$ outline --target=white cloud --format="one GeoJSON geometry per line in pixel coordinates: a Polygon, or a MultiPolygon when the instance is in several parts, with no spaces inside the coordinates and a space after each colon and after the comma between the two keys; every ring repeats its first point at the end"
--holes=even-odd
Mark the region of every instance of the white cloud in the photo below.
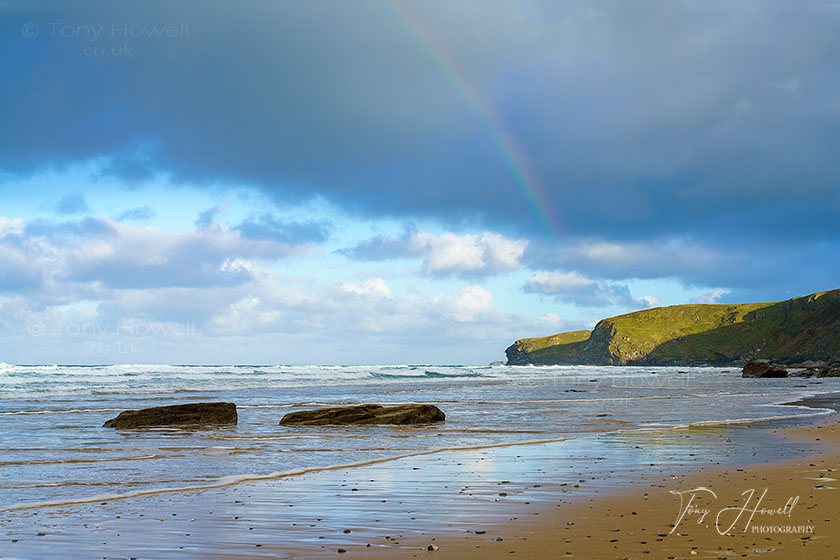
{"type": "MultiPolygon", "coordinates": [[[[306,333],[345,339],[373,336],[386,340],[404,340],[409,344],[420,344],[423,340],[434,346],[446,341],[489,340],[501,330],[500,345],[506,344],[510,336],[518,336],[521,331],[535,331],[534,322],[518,314],[506,313],[495,307],[491,293],[480,285],[467,285],[448,292],[428,295],[412,291],[405,295],[393,293],[383,279],[373,278],[359,284],[348,283],[319,285],[303,281],[296,284],[275,274],[257,276],[258,280],[241,291],[232,292],[227,297],[239,298],[219,306],[210,323],[218,334],[234,332],[251,336],[263,333],[306,333]]],[[[544,328],[545,321],[540,321],[540,333],[544,328]]],[[[560,325],[560,321],[550,321],[554,325],[560,325]]]]}
{"type": "Polygon", "coordinates": [[[635,297],[634,300],[642,307],[649,308],[658,307],[662,305],[661,299],[651,295],[642,295],[644,296],[635,297]]]}
{"type": "Polygon", "coordinates": [[[0,239],[8,235],[22,235],[24,227],[24,222],[22,218],[11,218],[3,216],[0,216],[0,239]]]}
{"type": "Polygon", "coordinates": [[[528,243],[525,239],[512,239],[493,232],[484,232],[479,235],[473,234],[458,234],[447,232],[437,235],[416,229],[398,238],[383,235],[362,242],[352,248],[341,252],[352,257],[365,260],[380,260],[394,258],[422,258],[422,273],[430,275],[492,275],[521,268],[521,260],[528,243]]]}
{"type": "Polygon", "coordinates": [[[584,307],[603,307],[615,305],[633,309],[661,306],[661,301],[653,295],[646,295],[633,297],[626,285],[603,280],[590,279],[576,272],[550,271],[541,270],[535,272],[528,280],[523,288],[525,292],[549,295],[560,301],[564,301],[584,307]]]}
{"type": "Polygon", "coordinates": [[[384,280],[380,278],[374,278],[366,281],[360,285],[349,283],[342,284],[341,287],[344,291],[364,296],[387,297],[391,297],[391,291],[384,280]]]}
{"type": "Polygon", "coordinates": [[[702,294],[696,297],[691,299],[691,303],[704,304],[711,304],[718,303],[722,296],[728,293],[728,291],[723,289],[716,289],[710,292],[702,294]]]}
{"type": "Polygon", "coordinates": [[[474,235],[458,235],[450,233],[445,233],[438,237],[422,231],[414,231],[411,236],[409,246],[415,254],[423,255],[424,260],[423,271],[428,274],[473,271],[481,270],[485,265],[484,256],[485,248],[478,245],[478,238],[474,235]]]}
{"type": "Polygon", "coordinates": [[[493,306],[491,293],[481,286],[469,285],[451,294],[443,295],[437,295],[431,299],[437,310],[444,319],[462,323],[471,323],[489,321],[495,319],[496,311],[493,306]]]}
{"type": "Polygon", "coordinates": [[[500,270],[513,270],[521,267],[520,260],[528,244],[527,240],[521,239],[511,239],[495,233],[489,232],[484,232],[478,240],[485,248],[485,258],[490,267],[500,270]]]}
{"type": "Polygon", "coordinates": [[[49,222],[34,222],[26,225],[22,220],[3,218],[0,222],[0,257],[10,272],[1,284],[27,284],[29,292],[53,284],[58,292],[74,285],[99,286],[103,288],[147,288],[203,286],[241,283],[251,278],[253,261],[275,261],[294,255],[309,254],[309,245],[296,245],[269,240],[245,238],[240,232],[215,223],[211,227],[170,232],[156,227],[145,227],[121,223],[108,218],[55,223],[49,222]]]}
{"type": "Polygon", "coordinates": [[[550,313],[536,319],[498,309],[490,289],[473,283],[434,292],[416,288],[397,291],[380,276],[349,282],[288,275],[260,261],[230,259],[222,264],[229,269],[246,269],[249,277],[241,283],[135,288],[106,287],[63,280],[50,290],[63,293],[63,300],[0,294],[0,329],[2,333],[4,358],[9,361],[52,361],[86,363],[109,361],[158,362],[199,362],[228,361],[278,363],[428,363],[483,362],[503,358],[503,349],[517,338],[582,328],[550,313]],[[85,337],[56,336],[60,323],[77,325],[87,323],[106,328],[132,322],[144,324],[194,324],[189,337],[158,336],[105,338],[92,341],[113,348],[115,343],[135,342],[139,353],[126,356],[90,355],[85,337]],[[44,325],[45,334],[37,339],[26,332],[28,324],[44,325]]]}
{"type": "MultiPolygon", "coordinates": [[[[7,218],[0,222],[0,260],[9,265],[0,283],[0,330],[6,336],[3,351],[28,351],[29,361],[53,360],[86,363],[106,361],[203,361],[352,362],[411,360],[424,363],[472,361],[476,355],[498,360],[504,348],[518,338],[581,328],[550,312],[537,319],[497,308],[492,291],[475,280],[456,282],[451,276],[489,274],[518,268],[527,243],[495,233],[434,235],[418,230],[405,234],[400,250],[422,260],[424,274],[450,276],[442,289],[442,280],[397,289],[386,272],[351,271],[345,279],[315,274],[295,276],[275,265],[290,255],[309,254],[309,245],[292,245],[267,238],[247,237],[242,231],[215,221],[177,231],[94,218],[61,222],[30,222],[7,218]],[[59,323],[92,323],[113,329],[119,324],[133,321],[145,324],[187,323],[196,325],[192,339],[145,336],[137,341],[141,355],[109,356],[85,354],[85,339],[54,336],[59,323]],[[45,324],[44,339],[27,336],[27,324],[45,324]],[[44,347],[58,358],[31,355],[44,347]],[[331,340],[329,351],[323,349],[323,340],[331,340]]],[[[633,300],[623,286],[596,281],[575,272],[537,271],[531,279],[550,295],[575,292],[574,297],[618,301],[633,300]]]]}
{"type": "Polygon", "coordinates": [[[229,335],[238,335],[248,331],[271,329],[283,318],[283,312],[266,304],[261,297],[251,296],[240,299],[229,304],[223,312],[213,317],[210,324],[221,329],[220,334],[225,332],[229,335]]]}
{"type": "Polygon", "coordinates": [[[595,285],[594,281],[575,272],[547,271],[536,271],[528,281],[529,291],[544,293],[562,293],[573,292],[587,289],[595,285]]]}
{"type": "Polygon", "coordinates": [[[507,238],[499,234],[484,231],[480,236],[471,234],[456,234],[447,232],[437,236],[418,230],[412,233],[409,244],[416,253],[423,256],[423,271],[428,274],[448,274],[469,273],[492,274],[519,268],[521,258],[527,245],[527,241],[507,238]]]}

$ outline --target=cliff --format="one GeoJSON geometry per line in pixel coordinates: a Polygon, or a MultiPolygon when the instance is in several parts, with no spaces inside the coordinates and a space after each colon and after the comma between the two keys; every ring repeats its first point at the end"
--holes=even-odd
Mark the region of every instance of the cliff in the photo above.
{"type": "Polygon", "coordinates": [[[813,361],[840,363],[840,290],[832,290],[779,302],[736,304],[706,304],[682,305],[649,309],[605,319],[599,322],[592,331],[578,331],[543,337],[518,340],[506,350],[509,365],[721,365],[746,362],[755,359],[766,359],[785,364],[813,361]]]}

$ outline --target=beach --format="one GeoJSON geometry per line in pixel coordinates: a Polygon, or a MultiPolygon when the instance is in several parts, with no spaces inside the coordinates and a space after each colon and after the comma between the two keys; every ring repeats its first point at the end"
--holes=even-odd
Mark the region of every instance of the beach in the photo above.
{"type": "MultiPolygon", "coordinates": [[[[252,382],[217,373],[217,390],[192,394],[153,380],[138,382],[137,391],[91,395],[98,407],[88,409],[83,394],[66,399],[66,410],[58,413],[56,395],[38,411],[32,393],[5,402],[4,421],[10,428],[1,472],[4,501],[0,505],[0,555],[4,558],[80,558],[257,558],[392,557],[661,558],[797,557],[804,549],[810,558],[835,558],[838,545],[829,525],[837,513],[833,469],[838,469],[835,380],[743,380],[733,370],[657,368],[547,369],[405,368],[397,379],[381,379],[382,370],[361,367],[331,374],[323,389],[313,388],[314,373],[288,384],[290,372],[260,376],[274,390],[245,388],[252,382]],[[446,423],[414,427],[289,428],[276,425],[284,412],[340,402],[359,402],[386,393],[412,402],[434,394],[447,415],[446,423]],[[239,426],[209,430],[110,430],[100,424],[127,403],[209,399],[241,402],[239,426]],[[766,489],[760,507],[786,511],[738,518],[727,537],[717,533],[713,518],[723,508],[753,504],[766,489]],[[700,487],[691,506],[710,510],[700,525],[694,508],[681,517],[680,491],[685,501],[700,487]],[[741,493],[753,489],[757,492],[749,504],[741,493]],[[358,379],[363,371],[377,374],[369,381],[358,379]]],[[[211,384],[211,372],[179,372],[182,378],[199,376],[211,384]]],[[[727,510],[720,523],[731,524],[736,510],[727,510]]]]}
{"type": "Polygon", "coordinates": [[[708,466],[682,471],[649,464],[618,481],[591,476],[593,470],[579,465],[568,483],[558,482],[556,474],[534,466],[557,452],[547,444],[534,446],[529,460],[522,460],[522,449],[502,448],[453,452],[451,457],[423,457],[222,488],[50,509],[24,514],[26,531],[6,544],[9,557],[50,558],[58,545],[72,547],[74,557],[125,558],[322,558],[340,554],[368,558],[424,557],[459,558],[688,558],[838,558],[840,543],[830,524],[838,514],[835,480],[839,462],[840,425],[832,422],[804,428],[740,428],[739,434],[721,433],[719,439],[746,438],[758,430],[768,430],[778,437],[779,462],[737,467],[708,466]],[[685,513],[676,492],[689,496],[697,493],[696,508],[710,510],[701,523],[698,510],[685,513]],[[716,529],[714,519],[722,508],[745,506],[746,514],[726,513],[716,529]],[[759,506],[776,513],[750,515],[765,489],[759,506]],[[741,493],[751,490],[757,492],[750,502],[741,493]],[[716,492],[715,500],[698,488],[707,488],[716,492]],[[28,553],[15,555],[16,545],[28,553]]]}
{"type": "Polygon", "coordinates": [[[840,443],[840,0],[606,0],[286,0],[282,1],[0,0],[0,385],[0,560],[287,560],[359,559],[840,560],[840,443]]]}
{"type": "MultiPolygon", "coordinates": [[[[571,505],[560,503],[556,507],[523,509],[518,517],[500,525],[487,526],[480,534],[467,533],[437,541],[436,557],[449,558],[559,558],[585,558],[590,559],[631,558],[779,558],[840,559],[840,538],[832,524],[837,522],[839,512],[837,475],[840,470],[840,424],[832,422],[803,428],[783,430],[780,436],[806,445],[821,441],[819,448],[801,452],[798,458],[760,465],[746,465],[742,468],[707,468],[675,475],[660,470],[616,491],[616,495],[599,497],[571,505]]],[[[422,548],[427,539],[413,537],[402,542],[404,546],[422,548]]],[[[394,549],[366,554],[367,557],[397,557],[394,549]]],[[[417,557],[423,555],[403,549],[399,557],[417,557]]]]}

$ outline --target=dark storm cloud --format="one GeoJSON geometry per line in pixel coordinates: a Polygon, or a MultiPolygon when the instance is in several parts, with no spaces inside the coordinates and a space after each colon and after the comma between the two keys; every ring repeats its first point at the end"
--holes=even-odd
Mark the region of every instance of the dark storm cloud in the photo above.
{"type": "MultiPolygon", "coordinates": [[[[0,169],[20,173],[89,157],[112,156],[104,172],[135,181],[162,172],[176,181],[247,184],[266,192],[279,204],[316,194],[364,216],[436,217],[451,223],[480,223],[510,235],[544,236],[524,191],[497,148],[501,136],[514,140],[524,155],[520,163],[533,169],[544,198],[561,234],[625,242],[690,237],[717,256],[735,239],[765,260],[795,258],[801,252],[827,260],[840,235],[840,165],[835,152],[840,140],[840,10],[833,4],[743,1],[499,3],[490,11],[483,2],[410,3],[407,18],[397,2],[287,2],[277,3],[22,3],[4,7],[0,33],[2,45],[0,104],[8,133],[0,136],[0,169]],[[412,27],[412,17],[422,22],[458,67],[445,67],[412,27]],[[474,89],[493,114],[487,116],[461,88],[474,89]],[[90,48],[101,47],[112,55],[95,56],[90,48]],[[112,54],[127,45],[132,54],[112,54]],[[168,36],[155,34],[171,25],[168,36]]],[[[687,281],[719,281],[737,275],[724,272],[725,258],[705,273],[686,261],[687,281]]],[[[679,275],[660,257],[635,276],[679,275]]]]}
{"type": "Polygon", "coordinates": [[[108,160],[101,170],[99,175],[116,177],[130,184],[141,183],[154,177],[156,171],[154,157],[154,146],[148,145],[130,148],[116,153],[110,154],[108,160]]]}

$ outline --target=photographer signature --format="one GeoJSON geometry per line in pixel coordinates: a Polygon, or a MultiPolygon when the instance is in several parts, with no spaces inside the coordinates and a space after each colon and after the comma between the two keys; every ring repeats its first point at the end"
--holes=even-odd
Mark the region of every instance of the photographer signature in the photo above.
{"type": "MultiPolygon", "coordinates": [[[[718,510],[715,516],[715,528],[720,535],[730,534],[740,522],[744,522],[743,529],[746,532],[756,515],[783,516],[790,517],[799,500],[799,496],[789,498],[783,507],[775,508],[760,507],[768,491],[764,489],[753,505],[753,499],[756,495],[756,489],[750,489],[740,493],[745,500],[743,505],[726,507],[718,510]],[[731,521],[725,530],[721,529],[731,517],[731,521]]],[[[695,503],[696,498],[700,495],[711,496],[714,501],[718,499],[717,495],[710,489],[706,487],[699,487],[686,491],[668,491],[680,497],[680,508],[679,515],[670,532],[674,533],[687,515],[698,514],[697,524],[702,524],[712,510],[707,507],[699,507],[695,503]]]]}

